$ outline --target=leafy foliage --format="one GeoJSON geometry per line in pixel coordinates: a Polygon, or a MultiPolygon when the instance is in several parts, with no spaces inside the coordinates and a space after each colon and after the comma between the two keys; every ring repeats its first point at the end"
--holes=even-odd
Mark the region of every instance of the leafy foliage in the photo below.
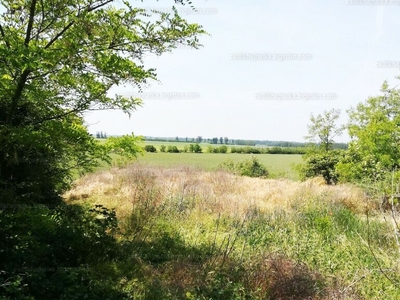
{"type": "Polygon", "coordinates": [[[42,205],[9,207],[0,213],[0,233],[2,237],[0,241],[0,246],[2,253],[0,257],[0,299],[95,299],[105,294],[115,300],[124,294],[114,288],[114,283],[110,280],[100,280],[101,274],[96,270],[96,266],[116,258],[118,253],[116,240],[113,236],[117,229],[117,221],[115,212],[100,205],[93,208],[68,205],[64,205],[51,209],[42,205]]]}
{"type": "Polygon", "coordinates": [[[168,147],[167,145],[166,152],[171,153],[178,153],[180,152],[178,148],[176,147],[178,146],[169,145],[168,147]]]}
{"type": "Polygon", "coordinates": [[[339,162],[341,158],[343,153],[339,150],[325,151],[318,151],[316,148],[314,151],[309,149],[306,155],[303,156],[304,164],[302,164],[297,167],[300,174],[301,181],[306,179],[315,177],[322,176],[327,184],[334,184],[338,183],[339,177],[338,170],[337,172],[336,167],[339,162]]]}
{"type": "Polygon", "coordinates": [[[265,166],[261,164],[257,158],[253,156],[251,159],[247,159],[243,161],[241,161],[235,164],[232,160],[228,160],[221,164],[220,167],[232,173],[237,174],[241,176],[255,177],[266,178],[269,176],[269,172],[265,166]]]}
{"type": "Polygon", "coordinates": [[[317,144],[311,144],[306,150],[306,152],[303,157],[304,163],[298,166],[297,169],[299,172],[302,180],[319,176],[322,176],[327,184],[336,184],[339,179],[338,173],[336,167],[340,160],[341,154],[340,150],[333,150],[334,141],[333,138],[341,134],[344,128],[340,126],[338,127],[335,123],[340,115],[340,111],[333,109],[329,111],[324,111],[323,115],[319,115],[315,117],[312,114],[310,120],[311,122],[308,126],[309,134],[306,138],[311,142],[316,143],[317,144]]]}
{"type": "Polygon", "coordinates": [[[142,136],[136,136],[132,133],[131,135],[124,135],[120,137],[109,137],[105,144],[106,147],[109,152],[118,154],[124,156],[128,158],[136,158],[138,154],[143,154],[143,148],[139,144],[144,140],[142,136]]]}
{"type": "Polygon", "coordinates": [[[154,153],[158,151],[157,150],[155,146],[151,145],[146,145],[144,148],[144,149],[146,152],[150,152],[154,153]]]}
{"type": "Polygon", "coordinates": [[[339,166],[340,172],[346,180],[353,181],[369,180],[374,181],[384,180],[388,173],[398,170],[400,165],[400,148],[398,147],[400,140],[400,97],[399,90],[389,88],[386,82],[382,86],[383,96],[371,97],[364,103],[360,103],[356,108],[349,109],[350,122],[348,126],[349,134],[352,138],[346,157],[339,166]]]}
{"type": "MultiPolygon", "coordinates": [[[[173,50],[179,44],[184,44],[195,48],[199,47],[198,35],[205,33],[201,26],[189,23],[179,16],[176,9],[171,14],[135,8],[125,0],[118,8],[112,5],[112,0],[89,1],[85,0],[32,0],[19,2],[3,0],[0,19],[0,198],[22,201],[50,202],[66,189],[71,182],[72,172],[89,170],[97,164],[99,158],[107,160],[106,148],[89,135],[83,121],[83,113],[92,110],[119,109],[130,115],[143,102],[139,99],[118,94],[113,96],[109,91],[114,87],[127,84],[140,90],[143,85],[156,78],[155,70],[142,65],[143,56],[147,53],[161,54],[173,50]]],[[[177,2],[191,4],[183,0],[177,2]]]]}

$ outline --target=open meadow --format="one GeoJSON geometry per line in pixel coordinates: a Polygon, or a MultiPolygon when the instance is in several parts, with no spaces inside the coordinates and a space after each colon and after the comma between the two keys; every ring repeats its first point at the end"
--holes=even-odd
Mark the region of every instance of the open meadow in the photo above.
{"type": "Polygon", "coordinates": [[[399,251],[390,223],[385,223],[377,202],[366,199],[363,191],[351,185],[326,186],[322,179],[315,178],[305,182],[297,182],[284,179],[265,179],[242,177],[221,171],[207,171],[190,166],[157,166],[153,164],[144,164],[139,161],[128,166],[89,174],[76,182],[75,187],[64,195],[66,203],[82,205],[101,205],[115,210],[119,228],[115,235],[119,242],[118,251],[121,258],[101,265],[96,271],[133,299],[399,299],[400,292],[393,283],[400,281],[400,275],[397,265],[399,251]],[[364,214],[369,211],[369,218],[364,214]]]}

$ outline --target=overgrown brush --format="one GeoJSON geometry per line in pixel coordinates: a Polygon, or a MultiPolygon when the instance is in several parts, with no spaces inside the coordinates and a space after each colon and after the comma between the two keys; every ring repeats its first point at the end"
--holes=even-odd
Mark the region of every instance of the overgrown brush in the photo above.
{"type": "Polygon", "coordinates": [[[394,299],[399,298],[400,292],[380,271],[379,266],[387,271],[393,280],[400,280],[399,274],[393,263],[399,259],[398,250],[390,228],[378,218],[379,212],[367,221],[363,214],[365,208],[374,209],[359,202],[364,201],[363,194],[358,189],[347,186],[328,186],[318,180],[312,180],[302,183],[286,181],[240,177],[221,171],[209,173],[186,167],[165,169],[136,164],[128,168],[113,171],[113,181],[103,174],[97,179],[105,183],[99,189],[94,184],[90,193],[88,184],[97,181],[96,177],[81,181],[82,192],[92,194],[87,200],[80,197],[79,185],[71,194],[79,202],[115,204],[121,232],[118,245],[118,258],[109,267],[110,278],[120,282],[118,288],[137,299],[373,299],[379,298],[394,299]],[[374,256],[370,251],[369,244],[377,251],[374,256]]]}

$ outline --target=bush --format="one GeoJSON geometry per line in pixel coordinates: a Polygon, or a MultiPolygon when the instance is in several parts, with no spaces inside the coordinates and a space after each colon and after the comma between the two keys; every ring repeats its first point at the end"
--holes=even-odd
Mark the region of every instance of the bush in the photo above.
{"type": "Polygon", "coordinates": [[[61,205],[53,210],[41,205],[24,205],[14,207],[10,204],[10,209],[3,210],[0,214],[0,248],[3,252],[0,256],[0,299],[98,299],[105,295],[111,299],[122,299],[127,296],[115,289],[115,282],[110,278],[105,278],[98,273],[96,267],[100,264],[112,261],[118,257],[119,253],[117,242],[113,235],[117,230],[117,219],[114,211],[98,205],[93,208],[68,205],[61,205]]]}
{"type": "Polygon", "coordinates": [[[150,152],[154,153],[158,151],[157,150],[153,145],[146,145],[144,148],[146,152],[150,152]]]}
{"type": "Polygon", "coordinates": [[[337,183],[339,179],[338,173],[336,167],[340,160],[341,156],[340,150],[332,150],[330,151],[315,151],[307,153],[304,157],[305,163],[297,167],[300,175],[301,180],[306,180],[306,179],[315,177],[322,176],[327,184],[331,185],[337,183]]]}
{"type": "Polygon", "coordinates": [[[189,149],[190,152],[195,153],[202,153],[202,149],[200,145],[197,143],[195,144],[190,144],[189,149]]]}
{"type": "Polygon", "coordinates": [[[252,159],[248,159],[238,163],[237,168],[241,176],[256,177],[267,178],[269,174],[265,166],[261,164],[257,158],[255,157],[250,158],[252,159]]]}
{"type": "Polygon", "coordinates": [[[213,146],[209,145],[207,148],[207,152],[210,153],[217,153],[218,152],[218,148],[214,148],[213,146]]]}
{"type": "Polygon", "coordinates": [[[229,148],[225,145],[223,145],[219,147],[218,150],[219,153],[227,153],[228,149],[229,148]]]}
{"type": "Polygon", "coordinates": [[[160,148],[160,152],[166,152],[166,146],[165,145],[161,145],[160,148]]]}
{"type": "Polygon", "coordinates": [[[225,162],[220,165],[221,168],[226,170],[229,172],[242,176],[265,178],[269,177],[269,173],[266,167],[260,163],[258,159],[255,157],[251,157],[253,158],[249,159],[239,162],[236,164],[231,160],[229,160],[225,162]]]}
{"type": "Polygon", "coordinates": [[[179,148],[178,150],[177,146],[168,146],[166,151],[169,153],[180,153],[179,148]]]}

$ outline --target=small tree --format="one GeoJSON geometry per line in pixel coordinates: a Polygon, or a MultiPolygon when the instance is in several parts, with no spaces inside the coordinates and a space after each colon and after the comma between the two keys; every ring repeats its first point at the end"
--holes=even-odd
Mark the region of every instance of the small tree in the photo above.
{"type": "Polygon", "coordinates": [[[109,152],[118,154],[125,157],[130,158],[136,158],[138,154],[143,154],[143,148],[139,144],[143,142],[144,138],[141,136],[135,136],[133,133],[129,135],[124,135],[120,137],[111,137],[107,139],[105,145],[109,152]]]}
{"type": "Polygon", "coordinates": [[[166,146],[165,145],[161,145],[160,148],[160,152],[166,152],[166,146]]]}
{"type": "Polygon", "coordinates": [[[305,163],[297,167],[302,180],[318,176],[322,176],[327,184],[336,184],[338,181],[338,173],[336,168],[341,156],[341,152],[333,149],[334,138],[342,133],[344,127],[337,127],[336,122],[340,115],[340,111],[333,109],[315,117],[312,114],[310,120],[312,124],[308,124],[309,134],[306,138],[312,143],[307,149],[306,153],[303,157],[305,163]]]}

